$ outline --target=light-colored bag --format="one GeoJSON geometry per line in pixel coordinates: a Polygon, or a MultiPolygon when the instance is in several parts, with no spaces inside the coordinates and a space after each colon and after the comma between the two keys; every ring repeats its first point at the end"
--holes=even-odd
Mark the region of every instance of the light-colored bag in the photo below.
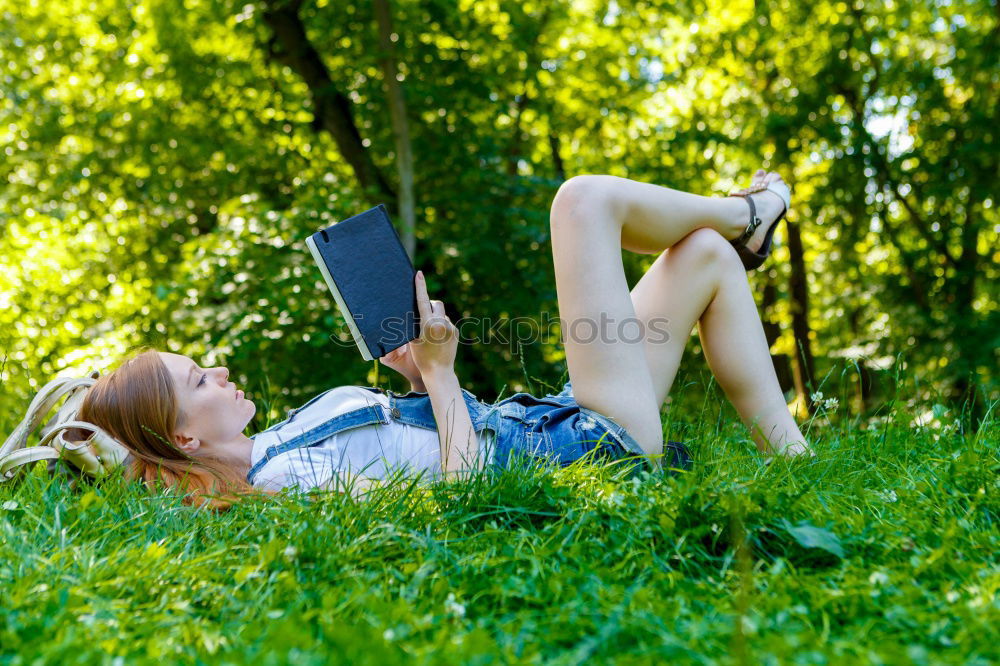
{"type": "Polygon", "coordinates": [[[77,420],[76,415],[89,389],[97,380],[100,373],[94,371],[83,377],[63,377],[52,380],[40,389],[31,403],[24,418],[7,438],[0,450],[0,483],[12,481],[27,464],[50,459],[49,470],[54,471],[55,460],[65,460],[86,476],[100,477],[124,463],[129,455],[127,449],[116,439],[97,425],[77,420]],[[27,446],[27,440],[64,396],[65,401],[52,417],[39,429],[39,440],[35,446],[27,446]]]}

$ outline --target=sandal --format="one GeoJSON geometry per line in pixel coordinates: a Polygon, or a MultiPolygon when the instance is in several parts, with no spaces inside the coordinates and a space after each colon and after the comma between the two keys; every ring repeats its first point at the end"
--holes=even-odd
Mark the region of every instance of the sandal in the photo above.
{"type": "Polygon", "coordinates": [[[784,217],[790,206],[790,191],[788,185],[782,181],[775,181],[766,185],[762,183],[730,193],[729,196],[737,196],[744,197],[750,208],[750,222],[740,237],[729,242],[736,248],[746,270],[752,270],[757,268],[766,260],[770,253],[772,236],[778,224],[784,217]],[[756,252],[749,249],[745,244],[752,236],[762,221],[756,214],[756,207],[750,195],[766,190],[775,193],[783,200],[785,207],[773,222],[767,232],[760,250],[756,252]]]}

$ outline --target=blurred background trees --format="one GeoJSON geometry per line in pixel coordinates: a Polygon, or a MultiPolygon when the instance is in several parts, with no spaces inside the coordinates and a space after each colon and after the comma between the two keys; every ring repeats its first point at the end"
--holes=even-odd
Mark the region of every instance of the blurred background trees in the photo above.
{"type": "MultiPolygon", "coordinates": [[[[980,414],[998,395],[998,110],[1000,12],[990,2],[698,2],[442,0],[182,0],[0,0],[3,101],[0,110],[0,352],[4,357],[0,406],[12,421],[36,389],[54,376],[110,368],[130,347],[146,343],[230,367],[234,380],[258,399],[260,421],[330,385],[375,383],[402,391],[403,383],[362,361],[302,242],[313,230],[385,201],[401,232],[412,209],[414,262],[453,317],[554,319],[558,314],[548,241],[548,206],[560,182],[576,174],[606,173],[713,195],[746,185],[756,167],[779,170],[793,186],[794,205],[768,268],[752,275],[781,381],[802,409],[832,376],[847,377],[853,415],[872,415],[894,394],[900,372],[914,379],[910,405],[959,404],[980,414]]],[[[465,386],[487,401],[518,389],[544,394],[566,377],[558,335],[520,345],[497,326],[494,339],[460,349],[458,372],[465,386]]],[[[655,257],[625,253],[626,270],[633,284],[655,257]]],[[[695,338],[683,370],[704,376],[695,338]]],[[[677,392],[700,392],[706,381],[677,383],[677,392]]]]}

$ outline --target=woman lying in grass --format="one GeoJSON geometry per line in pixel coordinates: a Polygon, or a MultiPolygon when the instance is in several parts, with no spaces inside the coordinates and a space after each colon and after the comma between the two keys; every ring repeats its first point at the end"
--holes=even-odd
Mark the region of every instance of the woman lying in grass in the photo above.
{"type": "Polygon", "coordinates": [[[670,391],[689,333],[697,323],[708,365],[751,432],[758,449],[770,455],[813,455],[783,400],[745,271],[759,266],[770,252],[772,232],[789,207],[789,189],[778,174],[759,170],[752,186],[729,197],[706,197],[612,176],[575,176],[560,187],[551,206],[551,234],[558,299],[570,380],[559,394],[540,397],[520,392],[491,406],[463,389],[453,367],[459,338],[440,301],[430,300],[421,273],[416,278],[421,336],[380,360],[409,379],[414,390],[403,395],[363,386],[338,386],[315,397],[280,423],[250,438],[242,433],[257,409],[229,379],[226,367],[201,368],[186,356],[149,350],[129,360],[91,387],[78,417],[104,427],[131,451],[130,474],[151,484],[160,481],[185,493],[189,501],[209,499],[212,506],[226,506],[231,493],[292,487],[361,487],[400,468],[434,477],[526,459],[568,464],[584,457],[606,459],[636,458],[653,465],[685,465],[686,451],[670,443],[665,454],[660,409],[670,391]],[[620,249],[660,255],[630,293],[621,260],[620,249]]]}

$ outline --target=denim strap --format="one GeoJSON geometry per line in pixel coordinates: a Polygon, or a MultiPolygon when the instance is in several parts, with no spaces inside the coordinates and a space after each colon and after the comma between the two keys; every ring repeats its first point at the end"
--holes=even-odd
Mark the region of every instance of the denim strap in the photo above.
{"type": "Polygon", "coordinates": [[[315,445],[331,436],[348,429],[375,424],[389,424],[389,419],[382,405],[370,405],[338,415],[311,429],[285,442],[277,444],[267,448],[262,457],[250,470],[247,475],[247,481],[252,484],[256,476],[269,460],[282,453],[295,449],[315,445]]]}

